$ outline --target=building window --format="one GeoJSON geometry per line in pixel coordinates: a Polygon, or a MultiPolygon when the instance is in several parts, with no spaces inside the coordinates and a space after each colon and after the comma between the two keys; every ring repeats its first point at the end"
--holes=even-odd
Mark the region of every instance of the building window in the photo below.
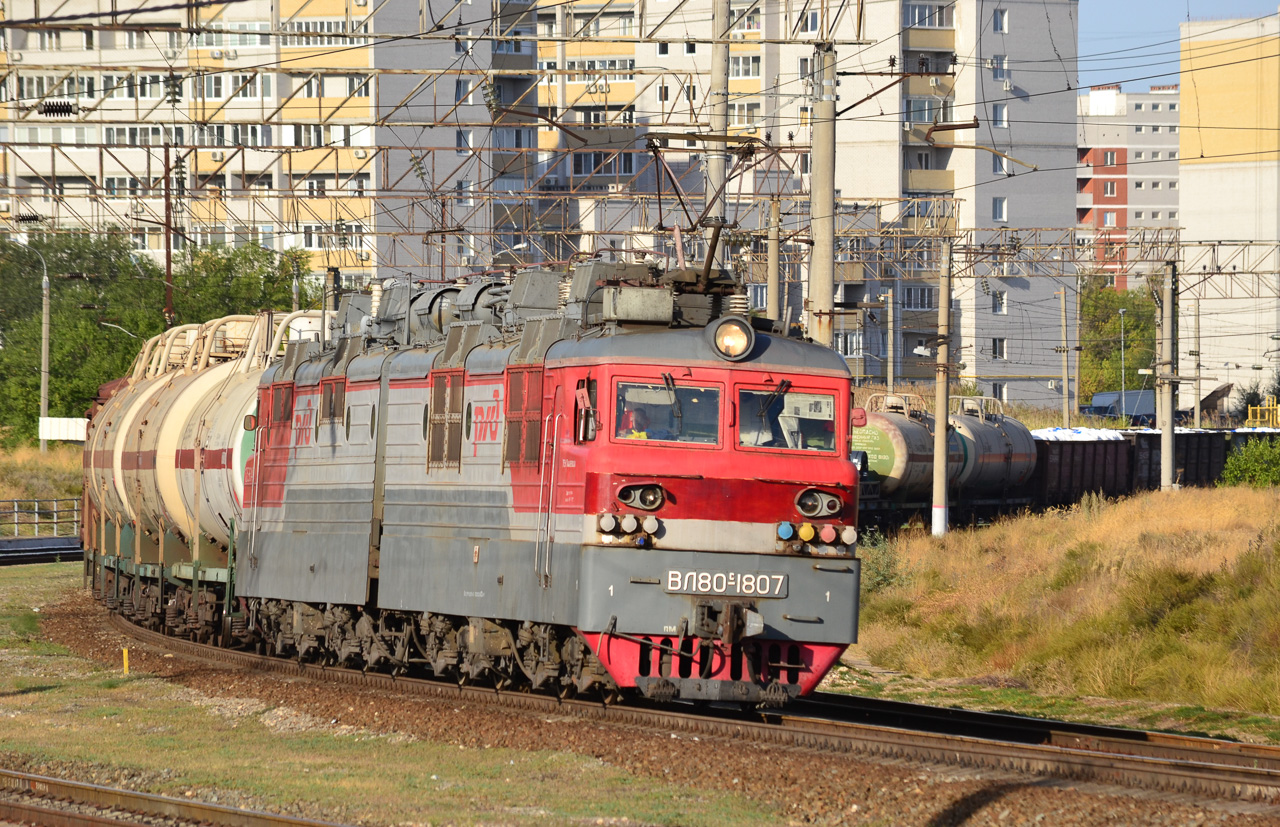
{"type": "Polygon", "coordinates": [[[1141,125],[1136,125],[1134,128],[1135,133],[1139,133],[1139,134],[1144,132],[1144,127],[1141,125]]]}
{"type": "Polygon", "coordinates": [[[1178,104],[1176,103],[1170,103],[1168,107],[1169,111],[1177,111],[1178,109],[1178,104]]]}
{"type": "Polygon", "coordinates": [[[992,382],[992,397],[1001,401],[1007,401],[1007,384],[999,382],[992,382]]]}
{"type": "Polygon", "coordinates": [[[998,175],[1011,175],[1011,170],[1009,160],[1001,155],[992,155],[992,173],[998,175]]]}
{"type": "Polygon", "coordinates": [[[1153,181],[1150,187],[1154,190],[1158,190],[1161,189],[1161,181],[1153,181]]]}
{"type": "Polygon", "coordinates": [[[467,129],[460,129],[456,131],[456,150],[458,154],[467,154],[472,147],[471,130],[467,129]]]}
{"type": "Polygon", "coordinates": [[[1150,128],[1151,133],[1158,133],[1161,131],[1161,127],[1157,125],[1152,125],[1150,128]]]}
{"type": "Polygon", "coordinates": [[[1133,107],[1134,111],[1143,111],[1144,107],[1144,103],[1136,102],[1133,107]]]}
{"type": "Polygon", "coordinates": [[[349,75],[347,78],[347,93],[349,97],[366,98],[370,96],[369,87],[369,77],[361,75],[349,75]]]}
{"type": "Polygon", "coordinates": [[[1172,190],[1178,189],[1178,181],[1170,181],[1168,184],[1168,188],[1172,190]]]}
{"type": "Polygon", "coordinates": [[[660,56],[665,56],[669,54],[669,43],[664,42],[660,42],[656,44],[657,54],[660,56]]]}
{"type": "Polygon", "coordinates": [[[472,206],[473,202],[472,195],[473,186],[471,181],[463,179],[456,182],[456,204],[459,206],[472,206]]]}
{"type": "Polygon", "coordinates": [[[927,150],[925,151],[917,151],[915,154],[916,163],[914,168],[922,170],[928,170],[932,168],[932,152],[927,150]]]}
{"type": "Polygon", "coordinates": [[[1140,190],[1144,188],[1144,182],[1140,181],[1134,181],[1134,190],[1140,190]]]}
{"type": "Polygon", "coordinates": [[[1108,181],[1104,183],[1104,189],[1103,193],[1104,197],[1115,197],[1117,190],[1116,181],[1108,181]]]}
{"type": "Polygon", "coordinates": [[[753,127],[760,117],[761,105],[757,102],[746,102],[742,103],[728,103],[728,121],[731,126],[740,126],[753,127]]]}
{"type": "Polygon", "coordinates": [[[666,85],[660,85],[658,88],[658,98],[659,102],[665,102],[669,101],[669,87],[666,85]]]}
{"type": "Polygon", "coordinates": [[[1177,159],[1178,155],[1177,151],[1172,151],[1168,153],[1168,157],[1170,160],[1177,159]]]}
{"type": "Polygon", "coordinates": [[[1178,217],[1178,212],[1175,210],[1170,211],[1168,216],[1170,220],[1176,220],[1178,217]]]}
{"type": "Polygon", "coordinates": [[[1152,160],[1159,160],[1161,157],[1161,153],[1158,151],[1154,151],[1151,156],[1152,160]]]}
{"type": "Polygon", "coordinates": [[[1105,151],[1103,154],[1103,166],[1115,166],[1117,158],[1115,151],[1105,151]]]}
{"type": "Polygon", "coordinates": [[[696,54],[697,48],[697,43],[692,41],[687,41],[684,45],[684,54],[689,55],[696,54]]]}
{"type": "Polygon", "coordinates": [[[1144,152],[1138,150],[1135,154],[1135,160],[1143,160],[1145,156],[1144,157],[1144,152]]]}
{"type": "Polygon", "coordinates": [[[1145,215],[1144,211],[1135,211],[1134,216],[1135,220],[1143,220],[1145,215]]]}
{"type": "Polygon", "coordinates": [[[1003,222],[1008,221],[1007,201],[1006,197],[1001,196],[992,198],[992,221],[1003,222]]]}
{"type": "Polygon", "coordinates": [[[1009,33],[1008,20],[1008,10],[1004,9],[996,9],[993,13],[993,31],[997,33],[1009,33]]]}
{"type": "Polygon", "coordinates": [[[751,56],[730,56],[729,74],[730,78],[759,78],[761,74],[761,56],[757,55],[751,56]]]}
{"type": "Polygon", "coordinates": [[[1006,338],[992,338],[992,359],[1003,360],[1007,358],[1006,351],[1006,338]]]}
{"type": "Polygon", "coordinates": [[[1103,214],[1103,226],[1108,227],[1117,227],[1116,218],[1116,211],[1105,211],[1103,214]]]}
{"type": "Polygon", "coordinates": [[[992,69],[992,76],[994,80],[1005,80],[1010,79],[1010,74],[1007,62],[1007,56],[1003,55],[995,55],[990,60],[990,65],[992,69]]]}
{"type": "Polygon", "coordinates": [[[465,54],[469,52],[471,48],[471,44],[468,38],[469,34],[469,29],[465,28],[455,30],[455,54],[465,54]]]}
{"type": "Polygon", "coordinates": [[[1151,111],[1160,111],[1162,106],[1158,103],[1154,103],[1152,104],[1151,105],[1151,111]]]}
{"type": "Polygon", "coordinates": [[[815,33],[819,31],[819,13],[815,10],[811,10],[806,13],[802,13],[800,21],[801,24],[800,29],[800,33],[815,33]]]}
{"type": "Polygon", "coordinates": [[[1161,211],[1152,211],[1152,220],[1160,220],[1162,216],[1161,211]]]}
{"type": "Polygon", "coordinates": [[[460,78],[455,80],[455,103],[463,104],[467,104],[471,103],[472,80],[460,78]]]}
{"type": "Polygon", "coordinates": [[[1166,128],[1169,133],[1178,133],[1178,126],[1171,125],[1166,128]]]}
{"type": "Polygon", "coordinates": [[[1007,291],[994,291],[991,293],[992,305],[992,313],[998,315],[1006,315],[1008,311],[1007,302],[1007,291]]]}
{"type": "MultiPolygon", "coordinates": [[[[954,3],[907,3],[903,5],[904,15],[904,26],[922,28],[954,28],[954,3]]],[[[816,26],[809,31],[816,31],[816,26]]],[[[811,12],[815,17],[817,12],[811,12]]]]}
{"type": "Polygon", "coordinates": [[[906,310],[934,310],[937,305],[937,289],[928,287],[905,287],[902,291],[902,307],[906,310]]]}
{"type": "Polygon", "coordinates": [[[1007,112],[1007,104],[998,103],[993,105],[992,112],[992,125],[995,127],[1008,127],[1007,112]]]}

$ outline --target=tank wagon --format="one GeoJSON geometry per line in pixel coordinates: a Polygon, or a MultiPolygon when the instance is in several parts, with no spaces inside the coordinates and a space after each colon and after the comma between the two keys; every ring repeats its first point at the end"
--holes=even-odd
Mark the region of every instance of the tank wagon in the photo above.
{"type": "Polygon", "coordinates": [[[85,543],[97,593],[117,612],[167,632],[299,659],[569,693],[777,705],[812,690],[856,635],[860,569],[856,554],[859,474],[849,459],[851,379],[842,358],[828,349],[793,339],[732,310],[745,306],[739,286],[697,271],[593,260],[565,275],[537,270],[442,287],[389,279],[367,296],[348,296],[337,313],[235,318],[169,332],[144,347],[131,376],[93,416],[85,463],[90,510],[85,543]]]}

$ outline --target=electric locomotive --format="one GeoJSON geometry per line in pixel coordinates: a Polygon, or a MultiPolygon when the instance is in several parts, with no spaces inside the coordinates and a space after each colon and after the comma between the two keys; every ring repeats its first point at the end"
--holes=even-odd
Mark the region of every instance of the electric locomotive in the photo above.
{"type": "MultiPolygon", "coordinates": [[[[777,705],[812,690],[856,636],[859,580],[856,552],[857,469],[849,460],[850,375],[834,351],[774,332],[772,323],[741,314],[741,288],[704,270],[662,270],[649,263],[589,261],[564,275],[539,269],[437,288],[389,279],[367,295],[350,295],[318,331],[293,330],[301,320],[278,321],[272,346],[257,350],[262,370],[239,370],[242,381],[215,382],[196,408],[239,419],[186,427],[182,455],[213,498],[230,488],[231,509],[168,503],[164,514],[103,508],[88,543],[99,594],[145,623],[293,658],[569,693],[777,705]],[[220,482],[208,474],[210,464],[233,468],[220,482]],[[232,459],[221,445],[244,445],[232,459]]],[[[161,455],[152,474],[170,474],[161,455]]]]}

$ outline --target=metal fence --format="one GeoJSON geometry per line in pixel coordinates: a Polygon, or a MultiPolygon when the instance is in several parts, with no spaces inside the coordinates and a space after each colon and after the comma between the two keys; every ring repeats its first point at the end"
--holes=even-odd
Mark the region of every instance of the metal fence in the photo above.
{"type": "Polygon", "coordinates": [[[80,535],[81,501],[77,499],[67,499],[13,500],[0,502],[0,537],[74,537],[80,535]]]}

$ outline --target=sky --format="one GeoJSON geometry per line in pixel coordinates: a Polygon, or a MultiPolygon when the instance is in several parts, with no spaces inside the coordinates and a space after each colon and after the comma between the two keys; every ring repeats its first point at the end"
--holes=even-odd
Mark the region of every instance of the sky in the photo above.
{"type": "Polygon", "coordinates": [[[1146,91],[1149,85],[1177,83],[1179,24],[1188,20],[1251,18],[1278,13],[1280,0],[1079,0],[1079,27],[1080,83],[1084,86],[1121,82],[1134,78],[1143,78],[1124,85],[1125,91],[1146,91]],[[1147,76],[1169,71],[1168,77],[1146,79],[1147,76]]]}

